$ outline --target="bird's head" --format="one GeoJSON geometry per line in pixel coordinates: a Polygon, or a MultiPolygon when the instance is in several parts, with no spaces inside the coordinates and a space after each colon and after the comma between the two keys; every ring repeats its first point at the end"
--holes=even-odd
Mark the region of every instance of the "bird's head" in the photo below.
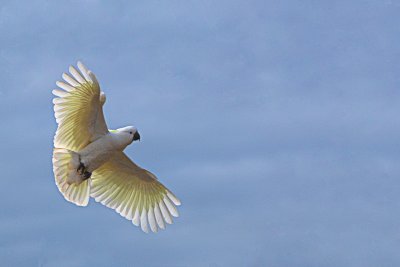
{"type": "Polygon", "coordinates": [[[119,136],[123,138],[127,143],[128,145],[132,143],[133,141],[140,140],[140,135],[136,127],[132,126],[128,126],[126,127],[120,128],[115,131],[117,131],[119,136]]]}

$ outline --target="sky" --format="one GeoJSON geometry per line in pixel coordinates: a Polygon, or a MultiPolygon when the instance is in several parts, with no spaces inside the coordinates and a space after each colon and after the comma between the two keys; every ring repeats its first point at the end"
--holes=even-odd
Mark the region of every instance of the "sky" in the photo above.
{"type": "Polygon", "coordinates": [[[220,267],[224,266],[385,267],[400,265],[400,119],[400,0],[312,1],[87,1],[14,1],[0,0],[0,126],[0,170],[0,258],[3,266],[115,266],[220,267]],[[79,60],[83,61],[97,76],[107,99],[104,110],[108,126],[113,129],[133,124],[140,130],[142,140],[127,147],[126,152],[138,165],[150,170],[181,199],[180,216],[167,229],[156,234],[146,234],[113,211],[91,200],[88,207],[82,208],[65,201],[55,185],[51,160],[56,123],[53,115],[51,91],[64,72],[79,60]]]}

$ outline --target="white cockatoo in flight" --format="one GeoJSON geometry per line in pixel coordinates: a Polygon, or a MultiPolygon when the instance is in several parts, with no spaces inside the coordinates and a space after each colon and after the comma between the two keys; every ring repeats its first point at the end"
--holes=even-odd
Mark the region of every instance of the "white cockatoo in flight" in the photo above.
{"type": "Polygon", "coordinates": [[[176,196],[157,180],[155,175],[135,164],[123,151],[132,142],[141,139],[138,131],[133,125],[109,131],[105,121],[102,108],[106,100],[105,94],[101,90],[95,75],[80,62],[77,63],[79,71],[72,66],[69,67],[70,75],[63,73],[62,77],[65,81],[55,82],[60,89],[53,90],[53,94],[57,97],[53,98],[55,116],[58,127],[54,139],[54,148],[52,161],[56,184],[65,199],[79,206],[87,206],[90,197],[117,212],[147,233],[150,229],[155,232],[172,223],[172,217],[178,217],[177,206],[181,204],[176,196]]]}

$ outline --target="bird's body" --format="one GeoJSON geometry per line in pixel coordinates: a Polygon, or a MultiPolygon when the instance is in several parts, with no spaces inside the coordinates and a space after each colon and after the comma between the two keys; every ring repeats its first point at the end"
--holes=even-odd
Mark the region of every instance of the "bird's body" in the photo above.
{"type": "Polygon", "coordinates": [[[88,172],[92,172],[98,168],[106,162],[113,157],[114,153],[118,151],[122,151],[124,149],[118,149],[115,138],[112,134],[107,134],[86,146],[86,147],[78,152],[81,158],[81,161],[86,168],[88,172]]]}
{"type": "Polygon", "coordinates": [[[140,136],[136,128],[132,126],[123,127],[116,130],[108,130],[104,117],[102,108],[105,102],[105,94],[101,92],[99,84],[95,76],[82,64],[78,62],[80,73],[73,67],[69,69],[72,77],[64,73],[63,77],[66,82],[56,82],[62,90],[58,89],[52,91],[58,97],[53,100],[55,115],[58,126],[54,140],[53,167],[57,185],[60,191],[68,201],[80,206],[87,206],[90,196],[108,207],[112,208],[146,232],[150,229],[155,232],[160,228],[165,229],[165,223],[172,223],[172,216],[177,218],[178,214],[176,207],[181,202],[165,187],[159,182],[154,174],[136,165],[124,154],[123,150],[134,141],[139,140],[140,136]]]}
{"type": "Polygon", "coordinates": [[[92,172],[98,168],[113,157],[116,152],[121,152],[131,143],[131,139],[122,132],[117,131],[119,130],[115,130],[112,132],[110,132],[89,144],[81,150],[77,152],[81,156],[81,161],[88,171],[92,172]]]}

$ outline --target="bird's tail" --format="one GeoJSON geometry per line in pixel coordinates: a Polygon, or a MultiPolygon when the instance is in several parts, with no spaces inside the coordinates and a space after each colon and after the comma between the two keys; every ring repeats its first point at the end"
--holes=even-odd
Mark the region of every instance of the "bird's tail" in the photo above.
{"type": "Polygon", "coordinates": [[[55,177],[56,184],[59,190],[63,195],[66,200],[71,202],[79,206],[85,206],[89,203],[90,186],[89,179],[83,180],[82,179],[81,175],[78,174],[77,169],[80,163],[79,156],[78,154],[72,151],[66,149],[58,148],[54,148],[52,161],[53,163],[53,170],[55,177]]]}

